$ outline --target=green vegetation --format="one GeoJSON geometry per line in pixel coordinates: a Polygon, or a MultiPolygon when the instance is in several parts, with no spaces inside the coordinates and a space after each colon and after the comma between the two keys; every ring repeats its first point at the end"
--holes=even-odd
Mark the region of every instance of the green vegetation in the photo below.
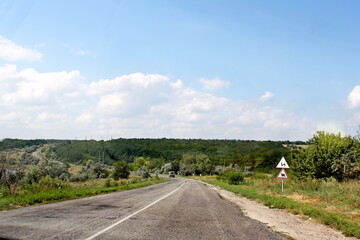
{"type": "MultiPolygon", "coordinates": [[[[24,147],[20,154],[15,150],[7,150],[0,155],[0,205],[4,208],[17,205],[25,205],[62,199],[67,199],[126,188],[139,179],[143,179],[138,184],[155,181],[150,178],[150,173],[158,174],[173,171],[184,176],[195,175],[199,176],[210,175],[218,175],[213,178],[201,178],[211,183],[249,198],[257,200],[271,207],[284,208],[296,214],[304,214],[332,227],[339,229],[348,235],[359,237],[360,208],[360,135],[355,137],[327,133],[319,131],[306,144],[302,142],[247,141],[231,140],[168,139],[119,139],[108,141],[61,141],[42,147],[41,155],[42,159],[34,159],[31,155],[40,145],[30,146],[27,141],[6,139],[0,142],[0,147],[9,146],[24,147]],[[281,181],[274,179],[279,170],[274,167],[284,155],[290,166],[288,173],[290,179],[285,181],[285,191],[281,193],[281,181]],[[81,187],[90,181],[101,181],[101,186],[81,187]],[[130,173],[138,177],[128,179],[130,173]],[[24,168],[24,162],[31,165],[24,168]]],[[[40,141],[35,144],[44,144],[40,141]]]]}
{"type": "Polygon", "coordinates": [[[109,179],[95,180],[88,181],[83,183],[71,184],[68,183],[56,178],[47,177],[40,179],[39,183],[24,185],[18,194],[14,195],[7,195],[7,191],[0,188],[0,210],[4,210],[38,204],[48,203],[66,200],[79,198],[108,193],[139,188],[167,181],[166,179],[153,178],[149,179],[131,178],[127,180],[113,181],[109,179]]]}
{"type": "Polygon", "coordinates": [[[46,144],[58,144],[64,142],[63,140],[50,140],[40,139],[32,140],[12,139],[6,138],[0,141],[0,151],[2,151],[10,149],[21,148],[33,146],[38,146],[46,144]]]}
{"type": "MultiPolygon", "coordinates": [[[[265,141],[216,140],[186,139],[119,139],[108,141],[97,141],[93,140],[87,141],[67,141],[53,147],[52,150],[65,162],[77,164],[84,164],[89,160],[98,161],[111,166],[114,162],[123,160],[129,163],[133,163],[133,169],[134,171],[142,165],[147,165],[148,170],[159,169],[166,163],[174,163],[174,171],[180,171],[179,161],[186,155],[200,156],[207,155],[203,158],[210,161],[212,166],[236,164],[240,166],[261,167],[273,167],[281,156],[289,157],[291,152],[289,148],[284,147],[283,142],[265,141]]],[[[284,143],[290,144],[288,141],[284,143]]],[[[200,173],[196,169],[195,172],[200,173]]]]}
{"type": "Polygon", "coordinates": [[[350,136],[342,136],[339,134],[333,134],[320,131],[314,137],[309,140],[309,147],[294,154],[293,169],[294,174],[299,178],[318,178],[316,179],[333,177],[340,181],[346,179],[357,178],[360,174],[360,144],[359,140],[350,136]]]}
{"type": "Polygon", "coordinates": [[[219,179],[228,183],[232,185],[237,185],[244,181],[244,175],[241,171],[231,168],[227,168],[219,174],[218,179],[219,179]]]}
{"type": "Polygon", "coordinates": [[[123,161],[117,161],[119,162],[115,162],[114,165],[113,178],[116,180],[120,179],[118,178],[123,178],[127,179],[129,177],[130,173],[129,167],[127,162],[123,161]]]}
{"type": "Polygon", "coordinates": [[[295,214],[305,215],[319,222],[340,230],[348,236],[354,236],[360,238],[360,182],[354,180],[340,183],[334,179],[332,181],[318,180],[317,179],[301,181],[295,180],[286,180],[284,193],[281,192],[281,181],[275,178],[275,176],[267,174],[256,174],[256,176],[248,178],[239,185],[232,185],[224,181],[216,180],[216,177],[195,177],[206,182],[212,184],[250,199],[256,200],[272,208],[276,208],[285,209],[295,214]]]}
{"type": "Polygon", "coordinates": [[[292,157],[288,159],[291,167],[288,172],[290,179],[285,181],[285,191],[281,192],[281,181],[274,178],[280,169],[255,169],[252,173],[251,169],[244,167],[243,168],[236,165],[232,168],[216,167],[217,177],[202,177],[201,179],[207,182],[218,186],[248,198],[256,200],[270,207],[285,209],[295,214],[300,214],[308,216],[324,224],[340,230],[348,236],[354,236],[360,238],[360,146],[359,137],[343,136],[336,134],[327,133],[320,131],[309,140],[306,148],[293,150],[292,157]],[[246,176],[245,182],[242,177],[241,172],[246,176]]]}

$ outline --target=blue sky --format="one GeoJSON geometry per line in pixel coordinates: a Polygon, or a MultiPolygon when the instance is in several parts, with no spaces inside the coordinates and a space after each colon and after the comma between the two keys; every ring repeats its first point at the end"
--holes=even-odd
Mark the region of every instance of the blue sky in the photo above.
{"type": "Polygon", "coordinates": [[[358,1],[145,1],[52,1],[10,0],[0,2],[0,138],[10,137],[27,138],[88,138],[102,139],[128,137],[221,138],[267,140],[307,140],[318,130],[355,135],[360,122],[360,18],[358,1]]]}

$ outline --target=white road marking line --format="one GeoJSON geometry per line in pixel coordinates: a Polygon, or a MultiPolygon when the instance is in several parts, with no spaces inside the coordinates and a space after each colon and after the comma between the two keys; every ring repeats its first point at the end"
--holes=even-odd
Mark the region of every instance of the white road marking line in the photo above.
{"type": "Polygon", "coordinates": [[[171,195],[181,188],[183,186],[184,182],[179,186],[179,187],[168,194],[160,198],[143,208],[122,219],[106,228],[87,238],[84,240],[91,240],[114,227],[130,218],[135,215],[150,207],[151,206],[164,199],[171,195]]]}

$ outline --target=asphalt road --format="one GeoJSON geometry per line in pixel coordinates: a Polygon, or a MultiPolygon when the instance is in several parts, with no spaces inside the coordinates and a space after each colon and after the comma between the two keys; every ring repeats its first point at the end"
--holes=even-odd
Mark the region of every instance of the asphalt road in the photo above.
{"type": "Polygon", "coordinates": [[[229,202],[220,198],[216,193],[197,181],[177,178],[171,181],[139,189],[56,203],[0,212],[0,239],[121,239],[242,239],[283,239],[264,225],[243,215],[239,209],[229,202]]]}

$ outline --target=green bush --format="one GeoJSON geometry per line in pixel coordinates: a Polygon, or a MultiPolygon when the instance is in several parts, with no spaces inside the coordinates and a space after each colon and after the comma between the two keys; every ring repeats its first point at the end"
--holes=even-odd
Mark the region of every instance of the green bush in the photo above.
{"type": "Polygon", "coordinates": [[[53,190],[63,189],[67,189],[71,188],[68,182],[62,180],[58,178],[52,178],[52,177],[48,175],[40,179],[38,183],[33,182],[32,184],[27,184],[22,187],[25,191],[33,193],[48,191],[53,190]]]}
{"type": "Polygon", "coordinates": [[[244,174],[240,171],[233,168],[227,168],[219,174],[218,179],[221,180],[228,182],[228,183],[233,185],[237,185],[244,181],[244,174]]]}
{"type": "Polygon", "coordinates": [[[143,178],[150,178],[151,176],[148,169],[144,166],[142,166],[136,170],[135,173],[136,176],[139,176],[143,178]]]}
{"type": "Polygon", "coordinates": [[[88,175],[85,173],[79,173],[77,174],[71,175],[69,179],[70,182],[83,182],[87,180],[88,180],[88,175]]]}
{"type": "Polygon", "coordinates": [[[105,180],[104,185],[105,188],[115,187],[119,187],[117,186],[123,185],[123,184],[117,181],[115,181],[110,178],[109,178],[105,180]]]}
{"type": "Polygon", "coordinates": [[[348,136],[342,136],[339,134],[326,133],[320,130],[316,135],[308,141],[309,147],[301,150],[297,153],[294,154],[293,164],[292,168],[295,176],[301,179],[311,178],[320,179],[325,179],[331,177],[333,177],[340,181],[353,178],[360,178],[360,143],[358,139],[348,136]]]}
{"type": "Polygon", "coordinates": [[[128,180],[126,179],[120,179],[118,182],[118,183],[120,186],[125,185],[129,184],[128,183],[128,180]]]}
{"type": "Polygon", "coordinates": [[[132,177],[127,180],[128,184],[134,184],[142,181],[143,180],[139,177],[132,177]]]}
{"type": "Polygon", "coordinates": [[[106,179],[104,183],[104,187],[106,187],[107,188],[112,186],[111,181],[111,179],[106,179]]]}
{"type": "Polygon", "coordinates": [[[227,174],[227,180],[229,184],[233,185],[237,185],[244,181],[244,176],[242,172],[238,171],[232,171],[227,174]]]}
{"type": "Polygon", "coordinates": [[[123,178],[127,179],[129,177],[130,173],[130,169],[128,163],[125,161],[118,161],[113,164],[114,166],[114,170],[112,174],[112,178],[113,176],[114,180],[119,180],[117,179],[123,178]]]}

